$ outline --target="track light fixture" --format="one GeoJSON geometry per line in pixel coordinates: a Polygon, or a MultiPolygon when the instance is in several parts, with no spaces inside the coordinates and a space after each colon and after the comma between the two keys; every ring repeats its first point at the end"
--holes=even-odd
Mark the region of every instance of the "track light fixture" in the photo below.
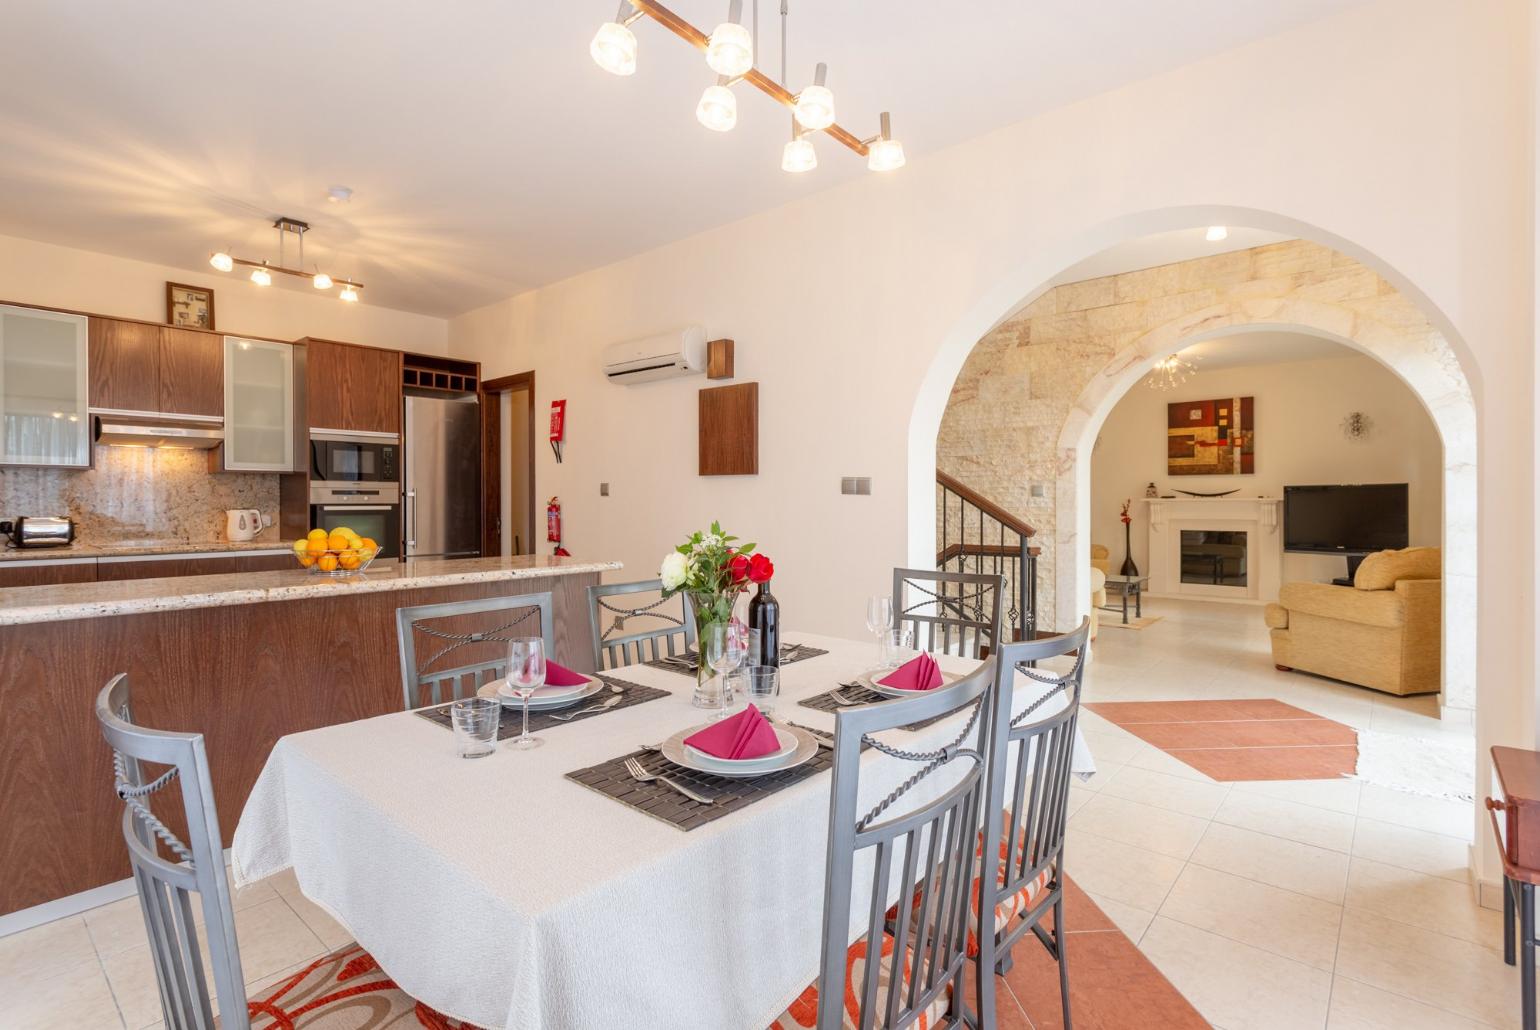
{"type": "Polygon", "coordinates": [[[590,45],[591,58],[603,69],[618,76],[635,73],[637,41],[630,27],[638,18],[647,17],[704,53],[709,67],[720,77],[701,94],[696,109],[697,120],[712,131],[727,132],[737,124],[737,103],[732,87],[741,80],[793,111],[794,133],[782,148],[782,168],[789,172],[807,171],[817,166],[817,156],[804,131],[822,131],[867,160],[870,171],[892,171],[906,163],[902,145],[892,137],[887,113],[883,113],[880,133],[864,140],[837,124],[834,96],[827,84],[827,64],[817,63],[813,81],[794,94],[785,85],[787,0],[780,2],[782,66],[780,82],[764,74],[756,64],[757,32],[742,24],[743,0],[730,0],[727,20],[717,25],[709,35],[655,0],[622,0],[614,20],[601,24],[590,45]]]}
{"type": "Polygon", "coordinates": [[[321,271],[304,271],[304,235],[310,228],[307,223],[286,217],[278,217],[273,224],[279,235],[279,262],[275,265],[267,261],[255,261],[234,257],[223,251],[213,253],[209,260],[212,267],[221,272],[230,272],[238,265],[251,269],[249,278],[257,286],[266,287],[271,285],[273,271],[310,280],[315,289],[326,290],[339,282],[345,287],[339,295],[343,301],[356,302],[359,298],[358,291],[362,289],[362,284],[344,279],[337,279],[321,271]],[[299,268],[287,267],[284,259],[286,237],[292,234],[298,239],[299,268]]]}

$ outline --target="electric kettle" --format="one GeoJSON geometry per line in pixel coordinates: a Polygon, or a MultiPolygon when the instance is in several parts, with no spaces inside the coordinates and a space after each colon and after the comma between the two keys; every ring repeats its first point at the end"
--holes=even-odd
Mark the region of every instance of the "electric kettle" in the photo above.
{"type": "Polygon", "coordinates": [[[263,527],[261,513],[254,509],[226,509],[226,536],[230,542],[240,542],[253,540],[260,532],[263,527]]]}

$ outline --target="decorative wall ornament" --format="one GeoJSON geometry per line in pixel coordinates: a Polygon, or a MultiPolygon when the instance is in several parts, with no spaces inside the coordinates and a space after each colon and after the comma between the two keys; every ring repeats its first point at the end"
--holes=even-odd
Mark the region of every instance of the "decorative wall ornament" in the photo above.
{"type": "Polygon", "coordinates": [[[1363,412],[1356,411],[1348,413],[1342,420],[1340,426],[1344,436],[1350,441],[1357,442],[1364,442],[1371,436],[1374,428],[1374,422],[1371,416],[1363,412]]]}
{"type": "Polygon", "coordinates": [[[210,288],[170,282],[166,282],[167,324],[179,327],[203,329],[213,331],[215,327],[214,306],[214,291],[210,288]]]}
{"type": "Polygon", "coordinates": [[[1175,476],[1254,474],[1255,424],[1254,397],[1241,397],[1172,403],[1168,405],[1168,475],[1175,476]]]}

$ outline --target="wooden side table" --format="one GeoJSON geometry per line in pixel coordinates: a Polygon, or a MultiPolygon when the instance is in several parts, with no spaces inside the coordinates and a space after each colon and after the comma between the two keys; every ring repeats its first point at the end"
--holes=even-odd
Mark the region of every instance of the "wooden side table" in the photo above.
{"type": "Polygon", "coordinates": [[[1522,1025],[1526,1030],[1536,1029],[1536,985],[1535,962],[1536,927],[1535,888],[1540,882],[1540,753],[1516,748],[1494,746],[1491,750],[1498,798],[1488,797],[1485,802],[1498,843],[1504,869],[1504,958],[1510,966],[1520,961],[1522,1025]],[[1516,940],[1521,952],[1516,957],[1516,940]],[[1515,936],[1516,914],[1519,932],[1515,936]]]}

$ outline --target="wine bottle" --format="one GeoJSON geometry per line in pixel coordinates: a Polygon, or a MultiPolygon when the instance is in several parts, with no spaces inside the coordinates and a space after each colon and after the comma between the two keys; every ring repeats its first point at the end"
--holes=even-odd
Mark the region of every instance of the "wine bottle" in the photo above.
{"type": "Polygon", "coordinates": [[[752,664],[776,667],[780,666],[780,622],[778,601],[770,592],[770,582],[760,583],[758,591],[751,599],[748,606],[748,621],[751,638],[758,641],[758,651],[749,656],[752,664]]]}

